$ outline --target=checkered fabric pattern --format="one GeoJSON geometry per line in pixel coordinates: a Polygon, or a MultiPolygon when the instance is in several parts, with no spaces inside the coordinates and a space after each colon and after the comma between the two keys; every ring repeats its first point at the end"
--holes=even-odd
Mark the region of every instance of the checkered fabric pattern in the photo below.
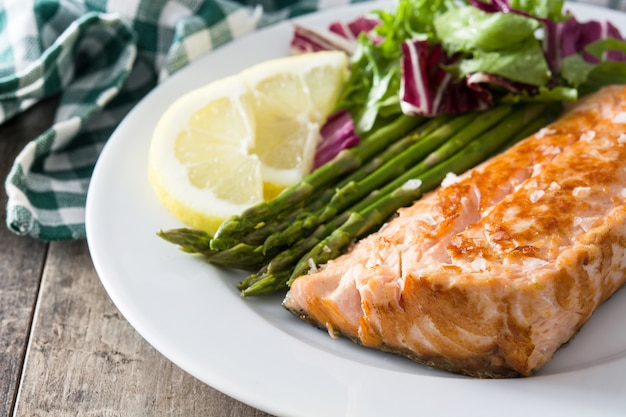
{"type": "MultiPolygon", "coordinates": [[[[202,54],[258,28],[302,14],[349,3],[356,0],[142,0],[0,0],[0,123],[46,97],[59,96],[59,106],[52,126],[28,144],[17,157],[5,182],[8,199],[6,223],[12,231],[44,240],[80,239],[85,237],[85,202],[90,177],[100,151],[117,125],[135,104],[161,81],[202,54]]],[[[589,0],[583,2],[626,10],[626,1],[589,0]]]]}

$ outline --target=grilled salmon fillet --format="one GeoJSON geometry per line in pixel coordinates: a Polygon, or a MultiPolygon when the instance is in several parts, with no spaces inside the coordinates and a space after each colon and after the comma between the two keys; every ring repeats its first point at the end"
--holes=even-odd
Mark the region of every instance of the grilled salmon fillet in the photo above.
{"type": "Polygon", "coordinates": [[[364,346],[396,353],[427,365],[477,377],[528,376],[545,366],[560,346],[572,338],[599,305],[624,285],[626,278],[626,86],[610,86],[582,100],[553,123],[499,155],[460,176],[447,179],[440,187],[409,207],[403,209],[380,230],[354,244],[347,253],[294,281],[282,305],[298,316],[338,336],[345,336],[364,346]]]}

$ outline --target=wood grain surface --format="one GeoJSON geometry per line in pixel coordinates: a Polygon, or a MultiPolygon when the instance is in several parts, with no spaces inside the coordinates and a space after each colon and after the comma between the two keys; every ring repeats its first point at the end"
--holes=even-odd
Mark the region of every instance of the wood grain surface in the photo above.
{"type": "MultiPolygon", "coordinates": [[[[97,276],[85,240],[47,243],[15,235],[3,225],[0,229],[0,342],[2,350],[0,357],[0,416],[186,416],[223,416],[260,417],[269,415],[235,400],[211,388],[180,369],[149,345],[128,323],[109,299],[97,276]]],[[[37,136],[52,120],[56,101],[48,100],[0,127],[0,172],[4,180],[16,155],[29,140],[37,136]]],[[[4,219],[6,214],[6,195],[3,190],[0,201],[4,219]]]]}
{"type": "MultiPolygon", "coordinates": [[[[15,403],[15,397],[18,390],[26,348],[29,336],[42,273],[47,253],[48,245],[30,238],[13,235],[3,223],[0,227],[0,344],[2,351],[0,358],[0,416],[10,415],[15,403]]],[[[51,121],[55,104],[55,100],[47,100],[21,116],[8,121],[0,127],[0,173],[4,182],[15,157],[30,139],[42,132],[51,121]]],[[[6,194],[3,188],[0,198],[0,206],[3,222],[6,217],[6,194]]]]}

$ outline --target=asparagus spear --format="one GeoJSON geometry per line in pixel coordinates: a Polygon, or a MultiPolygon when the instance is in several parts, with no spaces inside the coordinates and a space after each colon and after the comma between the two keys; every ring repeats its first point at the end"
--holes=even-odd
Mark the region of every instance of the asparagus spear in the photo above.
{"type": "Polygon", "coordinates": [[[182,251],[199,254],[209,257],[216,252],[210,248],[210,244],[211,236],[207,233],[203,231],[187,228],[180,228],[163,231],[159,231],[157,235],[169,242],[179,246],[182,251]]]}
{"type": "Polygon", "coordinates": [[[251,231],[257,229],[266,219],[270,219],[291,208],[296,204],[306,199],[316,191],[336,182],[340,176],[355,170],[368,160],[399,138],[405,135],[424,120],[421,118],[402,115],[390,124],[379,129],[358,145],[341,151],[335,158],[310,174],[300,182],[288,188],[272,200],[258,204],[244,211],[241,215],[233,216],[222,224],[211,241],[211,249],[216,250],[222,250],[233,246],[240,242],[241,238],[251,231]]]}
{"type": "Polygon", "coordinates": [[[308,230],[327,221],[347,207],[371,192],[401,175],[410,167],[421,160],[424,168],[431,165],[453,153],[504,118],[512,110],[512,106],[501,106],[479,114],[469,113],[457,117],[414,144],[379,168],[375,173],[364,178],[360,182],[352,181],[337,190],[329,203],[319,210],[298,221],[294,222],[282,232],[270,235],[264,244],[264,250],[268,252],[277,247],[291,244],[299,239],[308,230]],[[441,146],[445,141],[446,145],[441,146]]]}
{"type": "MultiPolygon", "coordinates": [[[[258,246],[263,244],[267,237],[280,232],[287,228],[291,224],[301,218],[306,212],[308,207],[321,207],[329,201],[332,196],[332,188],[324,188],[321,192],[315,193],[301,203],[291,208],[288,212],[284,212],[273,218],[258,224],[257,227],[241,237],[239,241],[251,245],[258,246]]],[[[223,250],[230,250],[230,248],[223,250]]]]}
{"type": "Polygon", "coordinates": [[[409,204],[419,198],[426,192],[437,187],[446,175],[451,172],[459,174],[485,160],[511,139],[520,130],[535,119],[545,108],[545,104],[534,104],[518,108],[512,115],[476,140],[467,145],[464,149],[451,157],[442,161],[421,175],[414,175],[414,170],[410,170],[387,187],[388,192],[381,190],[382,197],[362,210],[352,212],[346,222],[318,244],[306,255],[300,260],[294,269],[289,282],[306,273],[314,266],[318,266],[336,257],[352,242],[371,230],[379,226],[398,209],[409,204]]]}
{"type": "Polygon", "coordinates": [[[243,297],[252,296],[258,296],[270,294],[285,290],[288,286],[291,274],[291,270],[286,270],[282,271],[279,271],[273,274],[266,274],[257,276],[256,274],[249,277],[249,279],[240,284],[239,288],[243,297]]]}
{"type": "Polygon", "coordinates": [[[349,212],[343,212],[328,223],[319,225],[313,233],[295,242],[293,246],[281,252],[270,260],[268,264],[256,273],[249,276],[240,283],[239,286],[242,296],[267,294],[270,291],[284,289],[291,276],[293,268],[300,258],[312,249],[323,239],[347,220],[349,216],[349,212]]]}
{"type": "Polygon", "coordinates": [[[232,268],[250,271],[256,271],[267,263],[268,259],[261,249],[262,248],[240,243],[225,251],[217,251],[210,248],[210,244],[211,236],[206,232],[199,230],[187,228],[177,228],[158,232],[157,235],[169,242],[178,245],[184,252],[197,254],[202,256],[209,262],[213,264],[232,268]]]}

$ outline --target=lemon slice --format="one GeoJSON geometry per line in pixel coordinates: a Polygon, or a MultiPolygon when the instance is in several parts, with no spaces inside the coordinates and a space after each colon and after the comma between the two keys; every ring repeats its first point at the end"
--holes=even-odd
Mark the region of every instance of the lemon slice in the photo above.
{"type": "Polygon", "coordinates": [[[311,171],[316,146],[319,140],[319,129],[336,104],[345,75],[344,53],[318,53],[311,55],[302,55],[264,63],[243,72],[243,76],[254,93],[257,123],[254,151],[261,161],[264,180],[267,184],[279,188],[288,186],[302,179],[303,175],[311,171]],[[283,65],[293,66],[290,71],[276,71],[283,65]],[[310,62],[316,64],[311,67],[310,62]]]}
{"type": "Polygon", "coordinates": [[[149,179],[160,201],[177,218],[191,227],[213,233],[225,219],[275,195],[283,189],[301,180],[311,170],[320,128],[335,106],[347,75],[347,57],[343,52],[329,51],[304,54],[268,61],[245,70],[238,74],[214,82],[186,94],[172,104],[161,117],[154,130],[149,153],[149,179]]]}

